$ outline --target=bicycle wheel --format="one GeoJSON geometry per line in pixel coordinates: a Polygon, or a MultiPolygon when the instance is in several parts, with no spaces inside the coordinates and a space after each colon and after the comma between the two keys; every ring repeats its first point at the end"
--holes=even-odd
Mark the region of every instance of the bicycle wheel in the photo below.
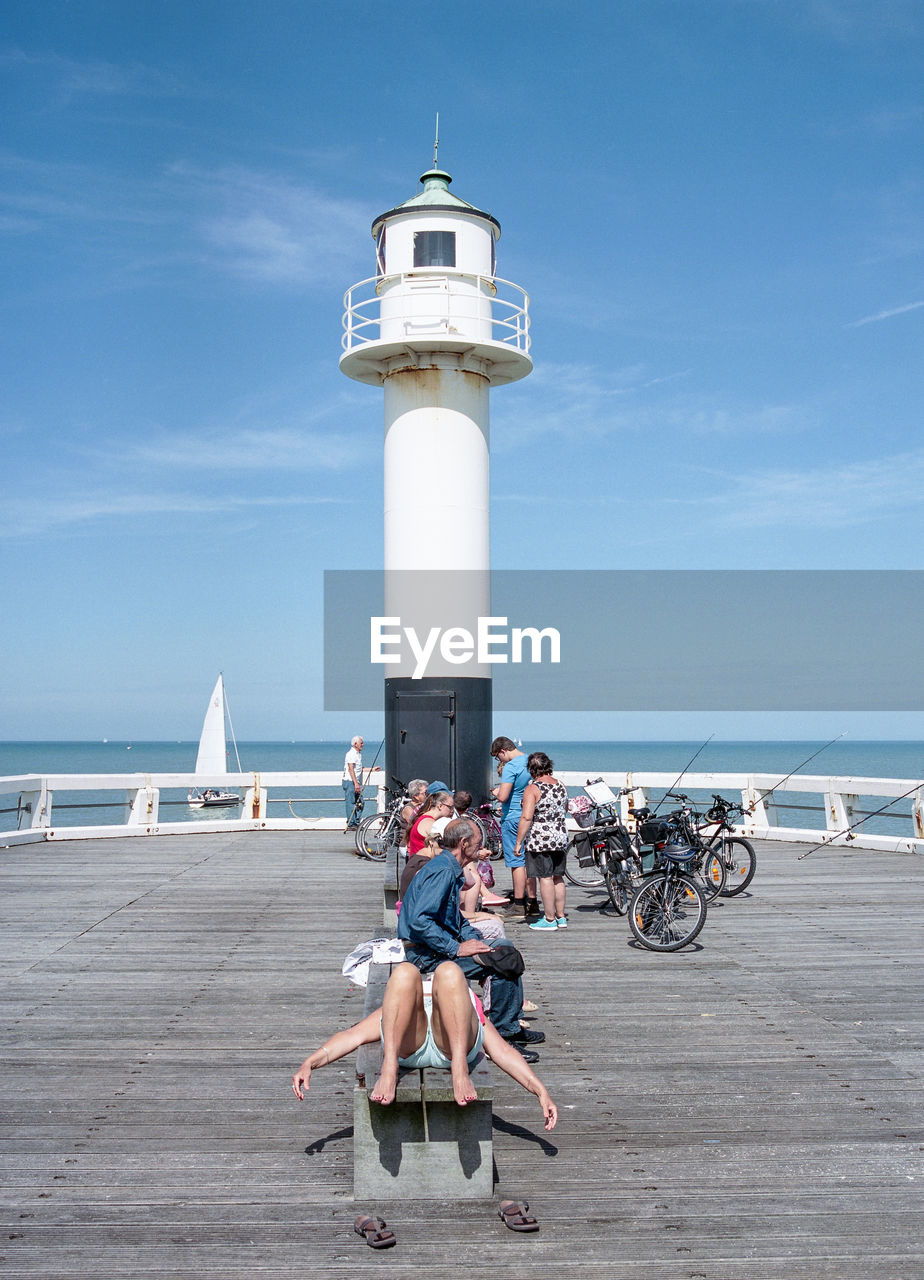
{"type": "Polygon", "coordinates": [[[721,894],[726,884],[726,864],[718,850],[709,850],[704,853],[701,864],[696,870],[693,877],[699,886],[707,902],[721,894]]]}
{"type": "Polygon", "coordinates": [[[750,842],[743,838],[723,838],[721,845],[721,854],[726,870],[726,881],[721,893],[725,897],[734,896],[742,892],[750,883],[755,873],[757,864],[756,853],[750,842]]]}
{"type": "Polygon", "coordinates": [[[693,941],[705,923],[707,908],[703,894],[694,880],[684,875],[660,873],[646,879],[634,895],[629,912],[629,925],[636,939],[647,949],[660,952],[679,950],[693,941]]]}
{"type": "Polygon", "coordinates": [[[566,879],[578,887],[589,888],[599,887],[604,884],[604,876],[603,872],[595,859],[586,866],[581,866],[578,860],[574,838],[568,847],[566,864],[564,874],[566,879]]]}
{"type": "Polygon", "coordinates": [[[493,817],[488,820],[482,820],[487,834],[487,838],[485,846],[489,851],[490,860],[500,860],[503,856],[503,840],[501,828],[497,821],[493,817]]]}
{"type": "Polygon", "coordinates": [[[465,815],[470,817],[479,830],[483,850],[490,860],[496,860],[501,857],[503,852],[501,834],[495,823],[487,821],[476,815],[465,815]]]}
{"type": "Polygon", "coordinates": [[[621,916],[626,914],[634,886],[620,865],[613,866],[608,863],[604,870],[604,878],[610,900],[617,914],[621,916]]]}
{"type": "Polygon", "coordinates": [[[387,852],[388,835],[391,829],[390,814],[382,812],[371,815],[362,821],[356,833],[356,848],[358,853],[371,861],[380,862],[385,860],[387,852]]]}

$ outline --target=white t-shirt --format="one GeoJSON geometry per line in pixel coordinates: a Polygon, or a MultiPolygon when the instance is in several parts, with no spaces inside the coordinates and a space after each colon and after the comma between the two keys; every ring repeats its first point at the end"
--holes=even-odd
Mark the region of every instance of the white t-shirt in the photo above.
{"type": "Polygon", "coordinates": [[[357,782],[362,783],[362,755],[360,751],[353,746],[346,754],[344,763],[343,778],[344,781],[352,781],[349,771],[349,764],[353,764],[357,782]]]}
{"type": "Polygon", "coordinates": [[[448,817],[442,817],[435,819],[428,831],[428,836],[436,836],[440,835],[448,824],[459,816],[454,809],[452,815],[448,817]]]}

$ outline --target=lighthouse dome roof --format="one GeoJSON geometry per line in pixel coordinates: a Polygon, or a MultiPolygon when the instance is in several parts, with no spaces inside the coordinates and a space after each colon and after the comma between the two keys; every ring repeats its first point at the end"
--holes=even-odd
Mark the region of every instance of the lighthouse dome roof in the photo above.
{"type": "Polygon", "coordinates": [[[448,190],[452,179],[448,172],[433,167],[421,175],[419,180],[423,185],[423,189],[410,199],[378,216],[373,223],[373,235],[382,222],[393,217],[418,210],[461,213],[481,219],[490,224],[495,239],[500,237],[500,224],[492,215],[467,202],[448,190]]]}

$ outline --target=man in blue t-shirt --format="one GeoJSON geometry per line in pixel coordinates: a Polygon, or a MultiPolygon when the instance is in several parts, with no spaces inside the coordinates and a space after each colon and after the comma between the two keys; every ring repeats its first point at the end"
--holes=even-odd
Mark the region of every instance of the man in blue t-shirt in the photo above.
{"type": "Polygon", "coordinates": [[[491,792],[502,804],[502,833],[504,860],[512,874],[514,908],[520,907],[525,915],[527,911],[527,878],[524,853],[515,854],[516,836],[521,814],[523,793],[532,780],[527,768],[527,756],[509,737],[497,737],[491,744],[490,754],[502,767],[498,784],[491,792]]]}

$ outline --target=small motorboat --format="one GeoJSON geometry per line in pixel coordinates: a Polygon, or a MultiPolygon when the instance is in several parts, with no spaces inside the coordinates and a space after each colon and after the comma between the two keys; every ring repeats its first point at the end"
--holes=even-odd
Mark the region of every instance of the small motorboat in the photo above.
{"type": "Polygon", "coordinates": [[[235,792],[207,788],[200,792],[189,791],[188,796],[189,807],[198,808],[236,805],[241,803],[241,796],[235,792]]]}

